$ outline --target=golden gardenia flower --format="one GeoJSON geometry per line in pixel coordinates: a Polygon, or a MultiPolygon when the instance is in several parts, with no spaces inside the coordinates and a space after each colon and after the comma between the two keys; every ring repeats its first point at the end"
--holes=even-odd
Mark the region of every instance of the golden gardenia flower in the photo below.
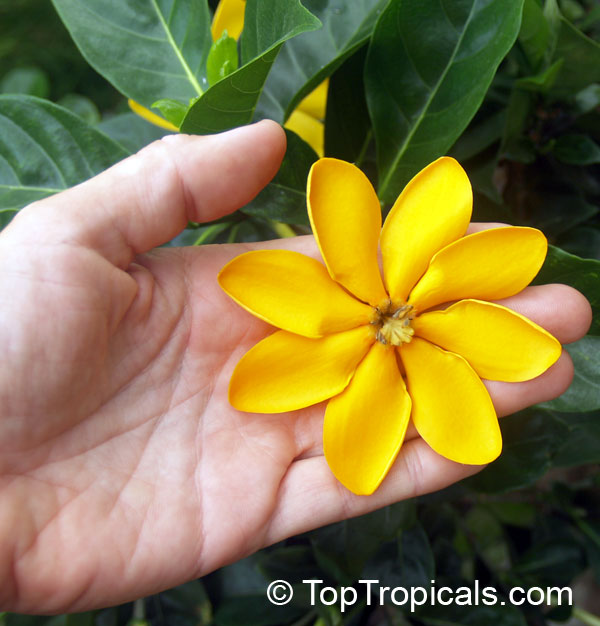
{"type": "MultiPolygon", "coordinates": [[[[329,79],[325,80],[303,99],[293,111],[284,126],[297,134],[313,148],[318,155],[322,157],[324,153],[324,127],[323,120],[325,116],[329,79]]],[[[243,29],[246,0],[220,0],[213,17],[211,32],[213,41],[218,40],[226,30],[229,36],[237,40],[240,36],[243,29]]],[[[167,120],[151,111],[134,100],[129,99],[128,104],[132,111],[150,123],[173,132],[179,132],[179,128],[167,120]]]]}
{"type": "Polygon", "coordinates": [[[324,454],[334,475],[355,494],[370,494],[379,486],[398,454],[411,417],[419,434],[439,455],[463,464],[486,464],[501,454],[501,434],[492,401],[481,378],[513,382],[533,379],[557,361],[562,347],[550,333],[521,315],[490,301],[515,295],[528,285],[540,268],[547,252],[547,240],[539,230],[522,227],[500,227],[464,236],[472,214],[472,190],[466,173],[454,159],[443,156],[416,175],[397,199],[382,229],[379,200],[367,177],[352,164],[329,158],[318,160],[309,173],[307,195],[311,225],[325,264],[299,253],[285,250],[257,250],[234,258],[219,274],[220,286],[243,308],[280,329],[256,345],[239,361],[230,381],[229,402],[237,409],[250,412],[275,413],[299,409],[328,399],[323,430],[324,454]],[[378,263],[378,250],[382,256],[383,280],[378,263]]]}

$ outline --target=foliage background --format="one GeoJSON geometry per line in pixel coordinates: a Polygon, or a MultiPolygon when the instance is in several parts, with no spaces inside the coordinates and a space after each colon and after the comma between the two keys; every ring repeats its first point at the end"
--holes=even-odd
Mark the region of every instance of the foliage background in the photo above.
{"type": "MultiPolygon", "coordinates": [[[[306,0],[303,4],[320,18],[334,35],[324,58],[321,31],[307,32],[284,43],[265,86],[248,70],[245,80],[255,81],[262,96],[255,114],[279,119],[327,75],[331,75],[325,130],[326,154],[358,162],[379,188],[385,211],[409,175],[444,151],[454,156],[466,167],[475,189],[475,219],[536,226],[545,232],[553,245],[538,282],[566,282],[586,293],[596,313],[590,335],[568,348],[576,365],[575,383],[560,399],[501,420],[505,446],[501,458],[475,477],[442,492],[395,505],[375,513],[292,538],[194,582],[132,604],[88,613],[47,618],[0,614],[0,625],[106,626],[149,623],[158,625],[397,624],[540,625],[564,622],[597,624],[600,561],[600,294],[600,6],[596,0],[507,0],[436,2],[356,0],[346,3],[323,0],[306,0]],[[334,606],[310,607],[301,585],[292,604],[278,608],[268,604],[264,595],[267,582],[282,577],[296,583],[313,576],[334,587],[354,584],[360,578],[379,578],[391,587],[430,584],[471,587],[476,579],[505,593],[513,586],[572,585],[575,589],[575,608],[422,606],[413,615],[394,606],[366,607],[364,600],[342,616],[334,606]],[[460,6],[490,14],[479,22],[480,36],[491,41],[478,67],[449,62],[436,26],[447,6],[459,7],[453,17],[460,23],[460,6]],[[300,59],[304,74],[290,81],[286,63],[300,59]],[[352,27],[334,29],[339,11],[353,14],[352,27]],[[410,30],[409,13],[428,28],[410,30]],[[443,120],[444,109],[458,103],[460,111],[443,120]]],[[[0,166],[0,225],[8,222],[14,211],[35,198],[84,179],[165,133],[130,113],[123,97],[84,60],[50,2],[39,0],[0,1],[0,115],[0,158],[26,163],[15,182],[0,166]],[[50,156],[62,175],[55,181],[34,149],[47,141],[40,128],[50,129],[57,138],[68,121],[82,141],[50,156]],[[18,143],[9,122],[26,131],[32,141],[18,143]]],[[[299,137],[289,133],[289,150],[280,174],[258,199],[231,217],[207,226],[192,225],[172,243],[180,245],[273,238],[286,223],[298,234],[308,232],[304,198],[305,176],[316,155],[299,137]]],[[[219,118],[218,102],[235,96],[227,77],[211,98],[196,103],[184,122],[185,130],[220,129],[251,120],[219,118]]],[[[252,42],[259,54],[276,54],[280,42],[252,42]]],[[[67,24],[76,11],[68,0],[55,0],[67,24]]],[[[109,11],[116,3],[109,0],[85,0],[109,11]]],[[[174,93],[148,94],[145,106],[174,93]]],[[[201,5],[180,0],[179,6],[201,5]]]]}

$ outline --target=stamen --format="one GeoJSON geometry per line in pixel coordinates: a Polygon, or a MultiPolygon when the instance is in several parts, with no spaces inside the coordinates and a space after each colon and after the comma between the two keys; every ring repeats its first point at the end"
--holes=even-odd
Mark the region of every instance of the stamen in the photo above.
{"type": "Polygon", "coordinates": [[[414,316],[414,306],[407,304],[403,304],[398,306],[390,302],[384,307],[376,307],[371,323],[378,327],[375,339],[384,345],[392,345],[399,346],[403,343],[407,343],[411,341],[414,334],[414,330],[411,326],[411,322],[414,316]]]}

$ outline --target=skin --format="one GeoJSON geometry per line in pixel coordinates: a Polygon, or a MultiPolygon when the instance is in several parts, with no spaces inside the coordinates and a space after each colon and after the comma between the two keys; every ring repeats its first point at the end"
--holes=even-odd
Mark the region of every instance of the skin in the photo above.
{"type": "MultiPolygon", "coordinates": [[[[249,201],[274,176],[285,150],[285,135],[275,123],[263,123],[211,137],[173,136],[157,142],[90,181],[24,209],[0,236],[0,351],[4,361],[0,373],[0,610],[42,613],[79,611],[142,597],[202,575],[285,537],[444,487],[482,468],[458,465],[436,455],[412,428],[392,470],[378,491],[370,497],[353,496],[332,477],[322,454],[323,404],[289,414],[267,415],[241,413],[228,406],[227,387],[233,368],[243,354],[273,329],[244,311],[222,292],[215,277],[222,266],[240,252],[261,247],[284,247],[316,255],[312,236],[253,245],[237,244],[184,249],[153,249],[182,231],[188,221],[215,220],[249,201]]],[[[562,342],[573,342],[585,333],[591,321],[590,306],[580,293],[561,285],[531,287],[503,302],[548,329],[562,342]]],[[[561,394],[572,380],[572,365],[566,353],[551,369],[534,381],[515,384],[489,382],[489,391],[500,416],[561,394]]]]}

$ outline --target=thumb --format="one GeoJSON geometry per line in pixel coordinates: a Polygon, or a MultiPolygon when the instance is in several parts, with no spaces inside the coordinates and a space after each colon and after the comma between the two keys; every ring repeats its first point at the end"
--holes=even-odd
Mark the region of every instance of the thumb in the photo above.
{"type": "Polygon", "coordinates": [[[275,175],[285,152],[285,134],[279,125],[269,120],[216,135],[204,136],[172,135],[155,142],[97,176],[71,189],[35,203],[22,210],[7,230],[20,230],[22,236],[35,238],[38,243],[72,243],[95,249],[118,267],[127,267],[136,254],[145,252],[172,239],[191,221],[201,222],[214,220],[235,210],[250,201],[275,175]]]}

